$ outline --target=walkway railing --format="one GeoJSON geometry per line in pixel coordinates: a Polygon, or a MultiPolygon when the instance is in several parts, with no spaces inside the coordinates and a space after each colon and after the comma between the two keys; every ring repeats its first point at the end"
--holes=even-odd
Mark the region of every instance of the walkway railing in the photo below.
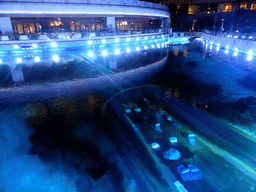
{"type": "Polygon", "coordinates": [[[150,29],[146,30],[126,31],[106,31],[86,32],[64,32],[66,31],[60,32],[38,33],[34,34],[28,34],[16,35],[18,34],[2,35],[0,37],[0,42],[12,41],[16,41],[37,40],[41,40],[60,39],[82,39],[100,37],[106,37],[123,36],[141,34],[163,33],[166,34],[167,30],[162,29],[158,29],[152,30],[154,29],[150,29]]]}

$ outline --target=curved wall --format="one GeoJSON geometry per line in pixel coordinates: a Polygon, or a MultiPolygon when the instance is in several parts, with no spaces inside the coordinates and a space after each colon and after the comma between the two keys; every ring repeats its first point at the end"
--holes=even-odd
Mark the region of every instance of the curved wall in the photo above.
{"type": "Polygon", "coordinates": [[[22,16],[26,17],[31,16],[57,16],[64,16],[75,15],[79,16],[84,15],[93,15],[116,16],[120,16],[124,15],[129,16],[139,16],[162,17],[169,18],[170,14],[169,15],[168,7],[158,4],[146,2],[126,0],[116,1],[109,1],[97,0],[92,2],[88,0],[87,1],[77,0],[62,0],[52,1],[54,0],[46,1],[41,1],[37,0],[33,1],[22,1],[17,0],[16,2],[5,1],[0,3],[0,14],[3,16],[13,17],[22,16]]]}

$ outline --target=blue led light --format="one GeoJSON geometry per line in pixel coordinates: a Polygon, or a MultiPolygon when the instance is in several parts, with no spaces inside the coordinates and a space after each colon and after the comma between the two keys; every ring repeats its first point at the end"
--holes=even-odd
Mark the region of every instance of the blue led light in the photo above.
{"type": "Polygon", "coordinates": [[[94,53],[93,55],[93,52],[89,52],[88,55],[89,57],[93,57],[94,53]]]}
{"type": "Polygon", "coordinates": [[[226,46],[226,49],[229,49],[229,46],[226,46]]]}
{"type": "Polygon", "coordinates": [[[239,54],[236,52],[234,52],[234,56],[237,56],[239,54]]]}
{"type": "Polygon", "coordinates": [[[53,59],[55,62],[59,61],[59,56],[57,55],[53,55],[53,59]]]}
{"type": "Polygon", "coordinates": [[[115,52],[117,55],[121,52],[120,51],[119,49],[116,49],[115,52]]]}
{"type": "Polygon", "coordinates": [[[252,49],[251,51],[250,49],[248,52],[249,55],[252,55],[253,53],[252,49]]]}
{"type": "Polygon", "coordinates": [[[238,48],[235,48],[234,51],[238,52],[238,48]]]}
{"type": "Polygon", "coordinates": [[[115,42],[119,42],[119,39],[117,38],[116,37],[115,42]]]}
{"type": "Polygon", "coordinates": [[[210,48],[211,49],[214,47],[211,45],[210,48]]]}
{"type": "Polygon", "coordinates": [[[220,45],[218,42],[217,44],[218,48],[220,45]]]}
{"type": "Polygon", "coordinates": [[[228,54],[229,50],[225,50],[225,54],[228,54]]]}
{"type": "Polygon", "coordinates": [[[220,47],[217,47],[216,50],[219,51],[220,49],[220,47]]]}
{"type": "Polygon", "coordinates": [[[0,58],[0,64],[2,64],[2,60],[0,58]]]}
{"type": "Polygon", "coordinates": [[[157,42],[157,47],[160,48],[160,44],[158,43],[157,42]]]}
{"type": "Polygon", "coordinates": [[[129,43],[130,39],[130,38],[126,38],[126,39],[129,43]]]}
{"type": "Polygon", "coordinates": [[[247,58],[248,61],[251,61],[252,60],[252,56],[250,54],[247,58]]]}
{"type": "Polygon", "coordinates": [[[52,47],[56,47],[58,45],[54,42],[52,42],[51,45],[52,47]]]}
{"type": "Polygon", "coordinates": [[[154,48],[154,45],[151,45],[151,48],[154,48]]]}
{"type": "Polygon", "coordinates": [[[37,62],[41,61],[40,60],[40,57],[36,56],[35,58],[34,56],[34,61],[37,62]]]}
{"type": "Polygon", "coordinates": [[[148,37],[144,37],[145,41],[147,38],[148,37]]]}
{"type": "Polygon", "coordinates": [[[145,46],[144,45],[144,49],[147,49],[149,47],[145,46]]]}
{"type": "Polygon", "coordinates": [[[130,48],[128,48],[126,49],[128,53],[130,52],[130,48]]]}
{"type": "Polygon", "coordinates": [[[103,56],[106,56],[107,55],[107,51],[105,49],[102,53],[103,56]]]}
{"type": "Polygon", "coordinates": [[[249,35],[249,39],[252,39],[254,37],[250,36],[249,35]]]}
{"type": "Polygon", "coordinates": [[[32,44],[32,46],[33,48],[37,48],[38,47],[37,44],[32,44]]]}
{"type": "Polygon", "coordinates": [[[153,35],[152,38],[155,38],[153,35]]]}
{"type": "Polygon", "coordinates": [[[14,45],[14,49],[19,49],[19,46],[18,45],[14,45]]]}
{"type": "Polygon", "coordinates": [[[88,45],[91,45],[92,43],[92,41],[88,41],[88,45]]]}
{"type": "Polygon", "coordinates": [[[17,63],[21,63],[22,61],[22,59],[21,58],[17,58],[16,61],[17,63]]]}
{"type": "Polygon", "coordinates": [[[137,52],[139,50],[141,49],[138,47],[136,47],[137,52]]]}
{"type": "Polygon", "coordinates": [[[137,37],[136,40],[137,42],[139,39],[139,37],[137,37]]]}
{"type": "Polygon", "coordinates": [[[211,44],[213,44],[212,40],[210,43],[211,44]]]}
{"type": "Polygon", "coordinates": [[[106,43],[106,40],[104,39],[103,38],[102,43],[106,43]]]}

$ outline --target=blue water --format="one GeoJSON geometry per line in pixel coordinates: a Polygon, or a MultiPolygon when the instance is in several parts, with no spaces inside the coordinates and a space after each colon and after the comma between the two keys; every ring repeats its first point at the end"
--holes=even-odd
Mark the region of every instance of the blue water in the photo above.
{"type": "MultiPolygon", "coordinates": [[[[29,102],[6,104],[1,100],[0,111],[0,120],[1,124],[0,141],[1,152],[0,157],[0,191],[15,191],[19,192],[50,191],[122,191],[136,188],[136,185],[129,175],[130,167],[122,163],[121,156],[117,151],[118,146],[109,132],[105,122],[101,115],[101,107],[108,97],[116,92],[131,86],[145,84],[161,85],[167,93],[192,105],[195,100],[199,101],[196,106],[204,108],[206,103],[213,112],[216,108],[210,98],[219,96],[223,93],[222,85],[207,83],[198,80],[181,72],[182,68],[189,67],[193,69],[202,65],[201,58],[195,58],[188,60],[186,53],[197,52],[204,56],[203,47],[198,46],[184,45],[171,47],[168,54],[169,48],[150,40],[150,44],[146,41],[131,43],[123,42],[117,45],[93,46],[66,47],[60,47],[52,50],[41,48],[37,50],[23,50],[17,51],[1,50],[2,63],[0,69],[1,89],[20,87],[30,84],[41,85],[45,82],[64,82],[68,80],[100,77],[105,74],[116,73],[140,67],[158,61],[168,55],[168,61],[164,69],[148,78],[134,83],[122,85],[112,89],[107,88],[103,92],[96,89],[90,92],[82,92],[72,96],[47,99],[30,98],[29,102]],[[18,85],[12,81],[10,74],[12,67],[7,67],[12,64],[17,65],[16,58],[21,57],[23,62],[18,64],[23,67],[25,81],[18,85]],[[53,61],[53,55],[58,55],[60,61],[53,61]],[[40,62],[38,63],[33,59],[40,55],[40,62]],[[102,55],[103,50],[107,50],[107,56],[102,55]],[[94,52],[91,58],[88,52],[94,52]],[[120,53],[116,54],[116,49],[119,49],[120,53]],[[128,46],[130,50],[128,54],[127,50],[128,46]]],[[[249,77],[240,83],[253,88],[253,83],[249,84],[245,81],[252,82],[249,77]]]]}

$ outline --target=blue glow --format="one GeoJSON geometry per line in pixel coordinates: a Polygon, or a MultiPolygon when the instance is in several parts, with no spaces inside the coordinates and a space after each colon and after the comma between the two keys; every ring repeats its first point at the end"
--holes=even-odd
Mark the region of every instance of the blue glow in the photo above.
{"type": "Polygon", "coordinates": [[[68,37],[67,35],[67,39],[70,39],[69,35],[68,37]]]}
{"type": "Polygon", "coordinates": [[[211,45],[210,48],[211,49],[214,47],[211,45]]]}
{"type": "Polygon", "coordinates": [[[88,41],[88,45],[91,45],[92,43],[92,41],[88,41]]]}
{"type": "Polygon", "coordinates": [[[234,56],[237,56],[239,54],[236,52],[234,52],[234,56]]]}
{"type": "Polygon", "coordinates": [[[59,61],[59,56],[58,55],[54,55],[53,58],[53,59],[55,62],[59,61]]]}
{"type": "Polygon", "coordinates": [[[237,52],[238,52],[238,48],[233,49],[237,52]]]}
{"type": "Polygon", "coordinates": [[[249,39],[252,39],[254,37],[250,36],[249,35],[249,39]]]}
{"type": "Polygon", "coordinates": [[[212,40],[210,43],[211,44],[213,44],[212,40]]]}
{"type": "Polygon", "coordinates": [[[19,49],[19,46],[18,45],[14,45],[14,49],[19,49]]]}
{"type": "Polygon", "coordinates": [[[2,64],[2,60],[0,58],[0,64],[2,64]]]}
{"type": "Polygon", "coordinates": [[[104,43],[106,43],[106,40],[104,39],[101,41],[104,43]]]}
{"type": "Polygon", "coordinates": [[[52,42],[51,45],[52,47],[56,47],[58,45],[54,42],[52,42]]]}
{"type": "Polygon", "coordinates": [[[102,53],[103,56],[106,56],[107,55],[107,51],[105,49],[102,53]]]}
{"type": "Polygon", "coordinates": [[[220,47],[217,47],[216,50],[219,51],[220,49],[220,47]]]}
{"type": "Polygon", "coordinates": [[[119,49],[116,49],[115,52],[117,55],[121,52],[120,51],[119,49]]]}
{"type": "Polygon", "coordinates": [[[119,39],[117,38],[116,37],[115,42],[119,42],[119,39]]]}
{"type": "Polygon", "coordinates": [[[160,48],[160,44],[158,42],[157,47],[160,48]]]}
{"type": "Polygon", "coordinates": [[[32,46],[33,48],[37,48],[38,47],[37,44],[32,44],[32,46]]]}
{"type": "Polygon", "coordinates": [[[229,46],[226,46],[226,49],[229,49],[229,46]]]}
{"type": "Polygon", "coordinates": [[[128,48],[126,49],[128,53],[130,52],[130,48],[128,48]]]}
{"type": "Polygon", "coordinates": [[[34,57],[35,62],[39,62],[40,61],[40,57],[36,56],[37,57],[34,57]]]}
{"type": "Polygon", "coordinates": [[[155,38],[153,35],[152,38],[155,38]]]}
{"type": "Polygon", "coordinates": [[[242,38],[245,38],[245,36],[242,36],[242,38]]]}
{"type": "Polygon", "coordinates": [[[139,50],[141,49],[138,47],[136,47],[137,52],[139,50]]]}
{"type": "Polygon", "coordinates": [[[247,58],[248,61],[251,61],[252,60],[252,56],[250,54],[247,58]]]}
{"type": "Polygon", "coordinates": [[[154,45],[151,45],[151,48],[154,48],[154,45]]]}
{"type": "Polygon", "coordinates": [[[144,37],[145,41],[147,38],[148,37],[144,37]]]}
{"type": "Polygon", "coordinates": [[[225,54],[228,54],[229,50],[225,50],[225,54]]]}
{"type": "Polygon", "coordinates": [[[160,147],[160,145],[156,142],[155,142],[151,144],[152,148],[155,149],[159,149],[160,147]]]}
{"type": "Polygon", "coordinates": [[[136,40],[137,42],[139,39],[139,37],[137,37],[136,40]]]}
{"type": "Polygon", "coordinates": [[[129,43],[130,39],[130,38],[126,38],[126,39],[129,43]]]}
{"type": "Polygon", "coordinates": [[[250,49],[248,52],[249,55],[252,55],[253,53],[252,49],[251,51],[250,49]]]}
{"type": "Polygon", "coordinates": [[[144,45],[144,49],[147,49],[149,47],[145,46],[144,45]]]}
{"type": "Polygon", "coordinates": [[[217,44],[218,48],[220,45],[218,42],[217,44]]]}
{"type": "Polygon", "coordinates": [[[16,61],[17,63],[21,63],[22,61],[22,59],[21,58],[17,58],[16,61]]]}
{"type": "Polygon", "coordinates": [[[163,48],[164,47],[164,43],[161,43],[161,47],[163,48]]]}
{"type": "Polygon", "coordinates": [[[238,38],[238,36],[234,36],[234,38],[238,38]]]}
{"type": "Polygon", "coordinates": [[[93,55],[93,52],[89,52],[88,55],[89,57],[93,57],[94,53],[93,55]]]}

